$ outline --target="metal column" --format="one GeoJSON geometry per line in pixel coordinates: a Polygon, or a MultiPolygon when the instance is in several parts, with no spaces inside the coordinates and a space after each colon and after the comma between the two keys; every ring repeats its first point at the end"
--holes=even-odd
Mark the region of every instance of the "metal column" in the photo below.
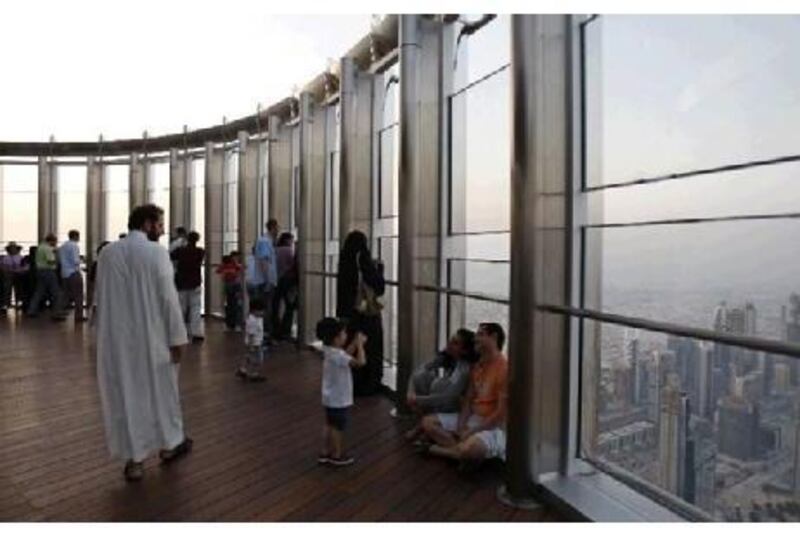
{"type": "Polygon", "coordinates": [[[243,254],[253,246],[260,233],[260,229],[258,225],[258,212],[261,199],[258,193],[258,168],[259,158],[258,153],[259,141],[250,142],[248,133],[241,130],[238,134],[239,151],[238,200],[238,250],[243,254]]]}
{"type": "Polygon", "coordinates": [[[106,205],[103,183],[103,165],[90,155],[87,159],[87,183],[86,214],[86,235],[84,236],[86,265],[90,265],[95,259],[96,249],[105,238],[106,218],[106,205]]]}
{"type": "Polygon", "coordinates": [[[372,193],[373,95],[374,75],[358,70],[352,58],[346,57],[341,59],[340,98],[340,183],[339,235],[342,243],[350,231],[358,229],[371,238],[373,208],[372,193]]]}
{"type": "Polygon", "coordinates": [[[147,189],[146,170],[142,159],[138,153],[131,153],[129,169],[129,212],[131,212],[137,207],[146,204],[148,195],[147,189]]]}
{"type": "Polygon", "coordinates": [[[171,238],[175,238],[174,229],[183,226],[188,231],[192,230],[191,193],[192,166],[190,157],[186,154],[181,154],[177,148],[171,148],[170,153],[170,164],[169,168],[170,176],[170,228],[166,228],[171,238]]]}
{"type": "Polygon", "coordinates": [[[311,181],[312,145],[311,140],[313,124],[312,115],[312,99],[310,93],[302,92],[299,99],[299,175],[299,211],[296,215],[298,233],[297,238],[297,254],[299,278],[298,288],[301,300],[298,317],[298,340],[302,343],[309,343],[314,340],[314,326],[309,323],[312,317],[310,306],[305,303],[310,301],[309,286],[309,275],[305,272],[311,269],[309,258],[310,241],[312,237],[311,228],[311,181]]]}
{"type": "Polygon", "coordinates": [[[222,202],[223,176],[222,172],[223,168],[224,154],[222,150],[214,147],[213,143],[207,142],[205,148],[205,249],[206,253],[205,264],[205,315],[221,314],[223,310],[222,285],[219,277],[215,272],[216,266],[221,263],[223,252],[223,207],[222,202]]]}
{"type": "Polygon", "coordinates": [[[301,141],[300,206],[298,252],[300,279],[300,295],[298,339],[305,344],[315,341],[315,325],[324,315],[325,293],[325,279],[315,275],[307,275],[306,271],[325,271],[325,182],[327,161],[326,150],[327,108],[316,104],[304,95],[301,99],[300,129],[301,141]]]}
{"type": "Polygon", "coordinates": [[[440,188],[441,172],[439,152],[442,148],[441,125],[442,98],[440,82],[441,22],[414,15],[403,15],[400,19],[400,105],[399,189],[398,334],[398,361],[397,392],[399,398],[405,398],[409,379],[415,367],[430,354],[435,353],[437,346],[438,294],[417,292],[414,287],[420,284],[439,285],[440,223],[440,188]]]}
{"type": "Polygon", "coordinates": [[[269,116],[268,162],[268,208],[267,219],[275,218],[281,227],[290,230],[290,218],[292,194],[291,141],[291,130],[281,123],[281,119],[276,116],[269,116]]]}
{"type": "Polygon", "coordinates": [[[38,160],[38,233],[37,238],[40,242],[49,232],[57,235],[58,225],[58,168],[44,156],[40,156],[38,160]]]}
{"type": "Polygon", "coordinates": [[[508,423],[506,485],[500,495],[504,501],[519,505],[530,504],[534,488],[544,474],[558,471],[563,455],[567,453],[566,424],[569,396],[569,367],[568,322],[564,317],[536,311],[538,304],[567,304],[571,270],[568,259],[570,194],[572,180],[570,122],[571,116],[570,17],[563,15],[514,15],[512,23],[512,52],[511,56],[512,98],[511,235],[511,253],[508,423]]]}

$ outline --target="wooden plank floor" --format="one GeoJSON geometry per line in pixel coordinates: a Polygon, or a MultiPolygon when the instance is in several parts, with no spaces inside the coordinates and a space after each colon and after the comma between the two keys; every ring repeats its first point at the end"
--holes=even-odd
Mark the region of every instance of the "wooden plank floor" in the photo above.
{"type": "Polygon", "coordinates": [[[551,509],[525,513],[502,506],[493,496],[502,476],[499,466],[488,466],[470,474],[461,474],[449,463],[415,454],[402,440],[402,425],[387,415],[392,404],[384,396],[357,400],[348,437],[350,450],[358,460],[354,466],[339,470],[316,466],[322,416],[319,394],[321,363],[316,355],[286,346],[274,351],[267,365],[267,383],[246,385],[234,379],[233,370],[241,346],[239,336],[225,332],[218,321],[209,321],[207,343],[193,347],[181,369],[181,392],[187,431],[195,440],[195,449],[186,459],[163,469],[154,458],[147,461],[144,481],[126,485],[121,474],[121,464],[110,461],[105,445],[89,327],[40,319],[25,319],[13,315],[0,319],[0,521],[388,521],[536,521],[560,519],[551,509]]]}

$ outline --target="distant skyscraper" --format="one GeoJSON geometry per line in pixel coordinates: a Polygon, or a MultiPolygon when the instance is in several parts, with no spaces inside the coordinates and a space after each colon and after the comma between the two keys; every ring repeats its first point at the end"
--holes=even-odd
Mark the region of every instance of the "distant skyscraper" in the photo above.
{"type": "Polygon", "coordinates": [[[697,381],[698,385],[697,398],[696,402],[698,415],[708,420],[712,420],[715,408],[716,402],[719,398],[714,398],[712,355],[712,348],[702,346],[697,354],[698,360],[698,372],[697,381]]]}
{"type": "Polygon", "coordinates": [[[686,498],[687,492],[691,492],[691,484],[688,472],[689,460],[693,458],[690,450],[687,456],[687,441],[689,425],[689,401],[687,395],[681,392],[678,375],[673,372],[667,376],[667,381],[662,391],[661,410],[659,424],[659,450],[661,486],[666,490],[682,498],[686,498]]]}
{"type": "Polygon", "coordinates": [[[760,452],[761,433],[760,424],[760,413],[758,405],[736,396],[728,396],[721,401],[719,408],[719,422],[717,435],[719,452],[742,461],[752,461],[758,459],[760,452]]]}
{"type": "MultiPolygon", "coordinates": [[[[785,324],[784,340],[788,342],[800,343],[800,295],[793,293],[790,297],[790,304],[789,317],[785,324]]],[[[791,384],[794,388],[800,385],[800,361],[793,360],[789,363],[791,371],[791,384]]]]}
{"type": "Polygon", "coordinates": [[[692,416],[690,423],[690,445],[692,452],[691,462],[687,467],[688,474],[692,477],[692,481],[689,485],[691,492],[687,489],[686,500],[709,513],[714,514],[717,450],[713,440],[713,427],[709,421],[692,416]]]}

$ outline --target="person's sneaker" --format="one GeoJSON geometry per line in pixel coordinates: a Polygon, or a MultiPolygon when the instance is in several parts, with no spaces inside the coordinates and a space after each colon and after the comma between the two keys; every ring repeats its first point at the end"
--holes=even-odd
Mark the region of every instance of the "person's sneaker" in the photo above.
{"type": "Polygon", "coordinates": [[[248,376],[247,371],[243,368],[239,367],[235,372],[235,376],[242,379],[246,379],[248,376]]]}
{"type": "Polygon", "coordinates": [[[247,377],[248,381],[253,382],[263,382],[267,379],[262,374],[258,373],[252,373],[254,374],[249,374],[247,377]]]}
{"type": "Polygon", "coordinates": [[[317,463],[321,465],[327,464],[330,463],[330,458],[329,456],[324,454],[320,454],[317,459],[317,463]]]}
{"type": "Polygon", "coordinates": [[[339,458],[329,457],[327,462],[333,466],[341,467],[344,466],[348,466],[354,464],[355,460],[353,457],[347,456],[343,456],[339,458]]]}

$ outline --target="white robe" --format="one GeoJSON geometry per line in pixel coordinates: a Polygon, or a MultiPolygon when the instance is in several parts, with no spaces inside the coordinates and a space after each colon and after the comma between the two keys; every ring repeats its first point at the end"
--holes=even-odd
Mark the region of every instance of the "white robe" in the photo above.
{"type": "Polygon", "coordinates": [[[167,250],[156,243],[149,241],[144,233],[132,230],[128,236],[105,247],[98,259],[96,296],[97,308],[97,372],[107,440],[112,457],[127,460],[141,461],[158,449],[170,449],[181,443],[184,435],[177,376],[178,367],[171,362],[169,347],[187,343],[187,335],[174,282],[174,272],[167,250]]]}

